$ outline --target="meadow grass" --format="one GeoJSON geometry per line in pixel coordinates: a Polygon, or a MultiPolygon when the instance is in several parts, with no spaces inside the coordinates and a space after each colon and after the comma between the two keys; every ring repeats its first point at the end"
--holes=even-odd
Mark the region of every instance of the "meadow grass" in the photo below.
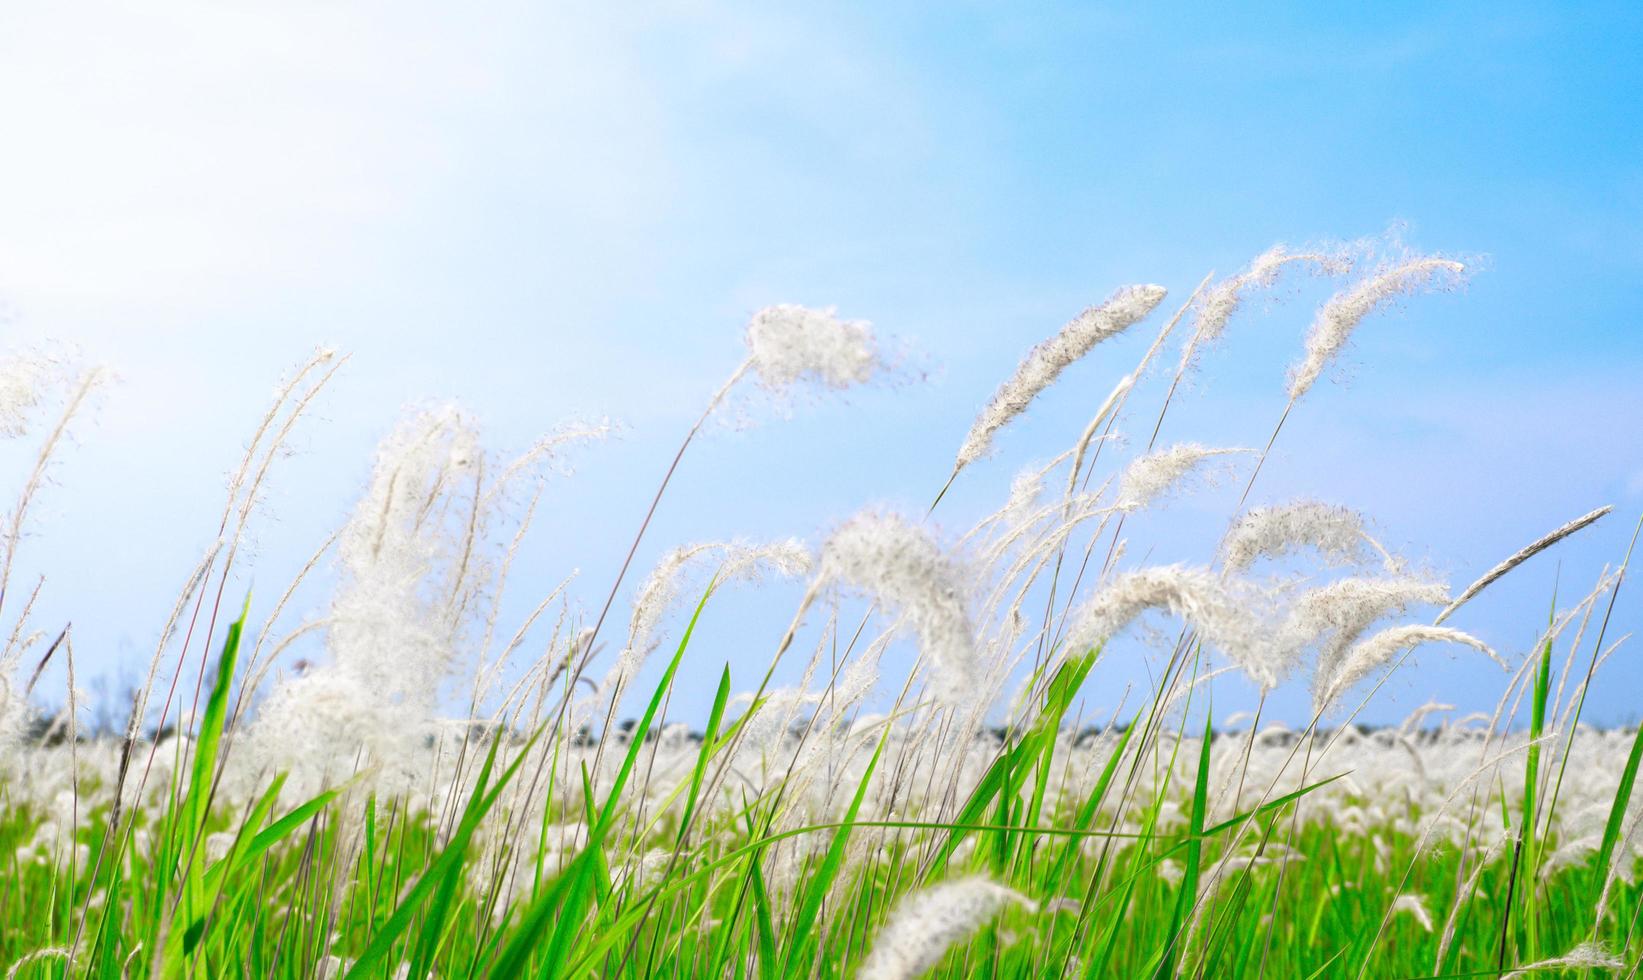
{"type": "MultiPolygon", "coordinates": [[[[601,426],[564,428],[513,461],[490,465],[467,418],[452,408],[415,413],[386,439],[354,518],[314,554],[298,583],[330,554],[340,574],[328,607],[295,627],[281,625],[297,584],[257,614],[226,605],[224,591],[247,522],[286,437],[340,363],[322,351],[281,387],[230,485],[220,530],[165,622],[147,678],[114,732],[81,731],[71,633],[34,633],[26,598],[0,664],[0,961],[7,977],[969,977],[1373,977],[1634,976],[1643,953],[1643,803],[1634,792],[1643,734],[1582,725],[1587,692],[1618,645],[1608,628],[1630,555],[1574,603],[1552,610],[1542,639],[1516,659],[1442,623],[1501,576],[1605,515],[1595,512],[1549,533],[1457,593],[1382,548],[1359,513],[1310,501],[1244,508],[1285,419],[1360,323],[1387,300],[1461,279],[1460,262],[1398,253],[1372,262],[1361,245],[1268,254],[1182,303],[1066,454],[1022,472],[1003,507],[954,540],[923,517],[864,510],[821,544],[720,542],[670,551],[640,588],[614,657],[598,642],[680,458],[737,386],[849,388],[889,370],[866,324],[791,305],[760,311],[748,329],[748,351],[682,444],[610,590],[583,616],[554,588],[514,633],[498,629],[499,599],[540,493],[536,469],[601,426]],[[1292,266],[1355,279],[1321,307],[1282,416],[1261,451],[1155,445],[1172,397],[1244,298],[1292,266]],[[1509,666],[1494,713],[1463,718],[1430,704],[1396,727],[1366,728],[1353,721],[1417,645],[1468,646],[1509,666]],[[1250,476],[1210,565],[1129,565],[1125,520],[1242,459],[1250,476]],[[758,577],[798,577],[805,593],[765,664],[716,664],[699,650],[701,615],[721,589],[758,577]],[[1117,638],[1147,614],[1170,619],[1147,689],[1098,718],[1083,714],[1117,638]],[[1161,408],[1134,420],[1147,443],[1116,467],[1110,447],[1132,391],[1179,327],[1190,331],[1161,408]],[[1264,717],[1270,690],[1310,678],[1315,710],[1296,729],[1264,717]],[[1264,693],[1252,718],[1215,710],[1215,678],[1241,672],[1264,693]],[[718,679],[707,716],[682,725],[668,711],[686,676],[718,679]],[[67,666],[67,710],[39,718],[29,693],[54,657],[67,666]],[[917,658],[898,684],[880,677],[887,649],[908,640],[917,658]],[[295,668],[285,652],[303,638],[324,640],[324,661],[295,668]],[[651,657],[665,667],[653,688],[631,689],[651,657]],[[795,686],[773,683],[790,660],[804,672],[795,686]],[[539,632],[540,658],[515,656],[539,632]]],[[[1164,289],[1123,289],[1032,350],[962,441],[947,488],[1075,361],[1154,312],[1164,289]]],[[[88,374],[70,392],[12,516],[4,576],[47,460],[97,376],[88,374]]]]}

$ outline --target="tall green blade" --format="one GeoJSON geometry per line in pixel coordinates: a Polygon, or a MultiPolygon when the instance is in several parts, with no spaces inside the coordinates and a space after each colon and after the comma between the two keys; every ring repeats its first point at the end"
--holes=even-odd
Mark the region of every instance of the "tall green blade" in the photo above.
{"type": "Polygon", "coordinates": [[[1191,805],[1190,834],[1186,848],[1185,868],[1163,953],[1154,976],[1155,980],[1166,980],[1174,976],[1177,963],[1181,955],[1182,929],[1191,916],[1197,897],[1208,790],[1212,729],[1212,719],[1207,712],[1191,805]]]}
{"type": "Polygon", "coordinates": [[[711,585],[698,603],[676,650],[639,724],[631,731],[629,748],[595,824],[590,827],[586,845],[560,876],[533,901],[490,970],[489,977],[506,980],[519,976],[540,946],[548,976],[561,976],[573,938],[585,927],[583,916],[594,886],[594,868],[626,784],[636,764],[643,745],[665,699],[712,589],[711,585]]]}
{"type": "MultiPolygon", "coordinates": [[[[1606,824],[1596,863],[1597,882],[1606,882],[1633,791],[1640,764],[1643,760],[1643,724],[1634,736],[1632,747],[1620,778],[1606,824]]],[[[1601,928],[1601,922],[1594,922],[1593,935],[1601,928]]]]}

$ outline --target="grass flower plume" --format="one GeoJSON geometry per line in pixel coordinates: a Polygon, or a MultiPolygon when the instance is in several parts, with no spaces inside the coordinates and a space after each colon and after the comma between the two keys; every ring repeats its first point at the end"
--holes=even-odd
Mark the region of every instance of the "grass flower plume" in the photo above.
{"type": "Polygon", "coordinates": [[[1357,326],[1378,309],[1396,298],[1432,289],[1452,288],[1464,282],[1467,266],[1454,260],[1430,256],[1415,256],[1390,262],[1351,287],[1335,295],[1319,310],[1306,339],[1304,358],[1293,366],[1290,373],[1288,392],[1291,401],[1298,400],[1310,390],[1329,365],[1339,357],[1357,326]]]}
{"type": "Polygon", "coordinates": [[[1031,349],[1013,376],[1001,387],[975,421],[958,451],[955,467],[961,469],[985,455],[990,450],[995,434],[1018,416],[1071,365],[1085,356],[1098,344],[1121,333],[1149,315],[1165,297],[1166,289],[1156,285],[1139,285],[1122,288],[1104,303],[1087,309],[1065,325],[1059,333],[1031,349]]]}
{"type": "Polygon", "coordinates": [[[866,321],[841,321],[832,309],[820,310],[784,303],[759,310],[746,328],[746,342],[752,369],[763,384],[778,390],[808,379],[831,389],[842,389],[867,382],[881,366],[871,327],[866,321]]]}

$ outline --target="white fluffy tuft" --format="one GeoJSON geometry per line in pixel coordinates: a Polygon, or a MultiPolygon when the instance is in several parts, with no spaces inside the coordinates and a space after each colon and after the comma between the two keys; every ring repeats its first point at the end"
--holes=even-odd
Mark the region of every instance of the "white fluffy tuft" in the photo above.
{"type": "Polygon", "coordinates": [[[1027,355],[1013,376],[997,392],[975,421],[957,455],[955,467],[961,468],[987,454],[995,434],[1024,411],[1037,396],[1053,384],[1066,368],[1087,354],[1099,343],[1122,332],[1150,314],[1167,294],[1163,286],[1137,285],[1121,288],[1103,304],[1088,308],[1064,326],[1058,334],[1034,347],[1027,355]]]}
{"type": "Polygon", "coordinates": [[[952,946],[970,935],[1009,904],[1017,904],[1036,912],[1036,905],[1021,894],[981,877],[972,877],[936,885],[905,897],[879,932],[857,975],[858,980],[908,980],[921,975],[935,965],[952,946]]]}

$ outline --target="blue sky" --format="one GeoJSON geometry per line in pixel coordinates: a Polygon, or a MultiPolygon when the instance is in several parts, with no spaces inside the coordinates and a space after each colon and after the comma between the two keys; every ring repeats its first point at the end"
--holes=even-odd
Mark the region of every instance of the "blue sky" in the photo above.
{"type": "MultiPolygon", "coordinates": [[[[1319,388],[1287,426],[1257,496],[1315,496],[1368,510],[1386,538],[1458,586],[1536,535],[1603,502],[1618,513],[1493,591],[1459,623],[1519,656],[1558,588],[1568,597],[1621,557],[1643,502],[1643,118],[1642,13],[1634,5],[1380,4],[1361,8],[952,4],[941,6],[499,4],[455,14],[438,4],[193,4],[77,9],[14,3],[0,15],[0,307],[8,346],[59,337],[121,374],[59,467],[19,565],[48,577],[44,619],[73,619],[81,659],[111,673],[143,664],[177,586],[213,532],[224,481],[281,374],[320,341],[354,355],[277,476],[244,580],[271,594],[352,507],[375,443],[409,402],[454,397],[475,412],[496,449],[518,449],[564,418],[611,415],[626,423],[622,439],[578,456],[576,475],[557,484],[524,565],[519,605],[575,567],[585,603],[597,603],[677,438],[740,354],[740,327],[755,308],[777,301],[837,306],[908,347],[920,381],[813,404],[741,431],[715,430],[691,455],[639,562],[682,540],[798,534],[813,540],[862,504],[919,505],[942,480],[971,417],[1029,346],[1120,283],[1156,280],[1181,297],[1208,271],[1231,272],[1272,243],[1375,235],[1400,220],[1412,245],[1483,260],[1465,293],[1421,299],[1361,329],[1344,376],[1319,388]]],[[[1241,322],[1170,417],[1164,437],[1236,445],[1265,440],[1315,299],[1313,294],[1241,322]]],[[[956,490],[943,524],[960,528],[1004,492],[1013,471],[1066,445],[1144,340],[1137,335],[1081,364],[956,490]]],[[[1394,680],[1368,717],[1395,718],[1434,696],[1468,709],[1492,706],[1502,678],[1434,649],[1394,680]]],[[[794,596],[775,589],[725,598],[704,653],[753,680],[794,596]]],[[[1232,503],[1213,494],[1183,501],[1134,533],[1160,561],[1192,557],[1232,503]]],[[[1643,667],[1623,648],[1590,705],[1600,722],[1636,719],[1643,667]]],[[[1143,673],[1119,663],[1087,695],[1097,708],[1143,673]]],[[[1622,592],[1611,637],[1643,624],[1638,594],[1622,592]]],[[[5,471],[20,474],[28,447],[4,446],[5,471]]],[[[1249,692],[1229,684],[1216,703],[1238,706],[1249,692]]]]}

